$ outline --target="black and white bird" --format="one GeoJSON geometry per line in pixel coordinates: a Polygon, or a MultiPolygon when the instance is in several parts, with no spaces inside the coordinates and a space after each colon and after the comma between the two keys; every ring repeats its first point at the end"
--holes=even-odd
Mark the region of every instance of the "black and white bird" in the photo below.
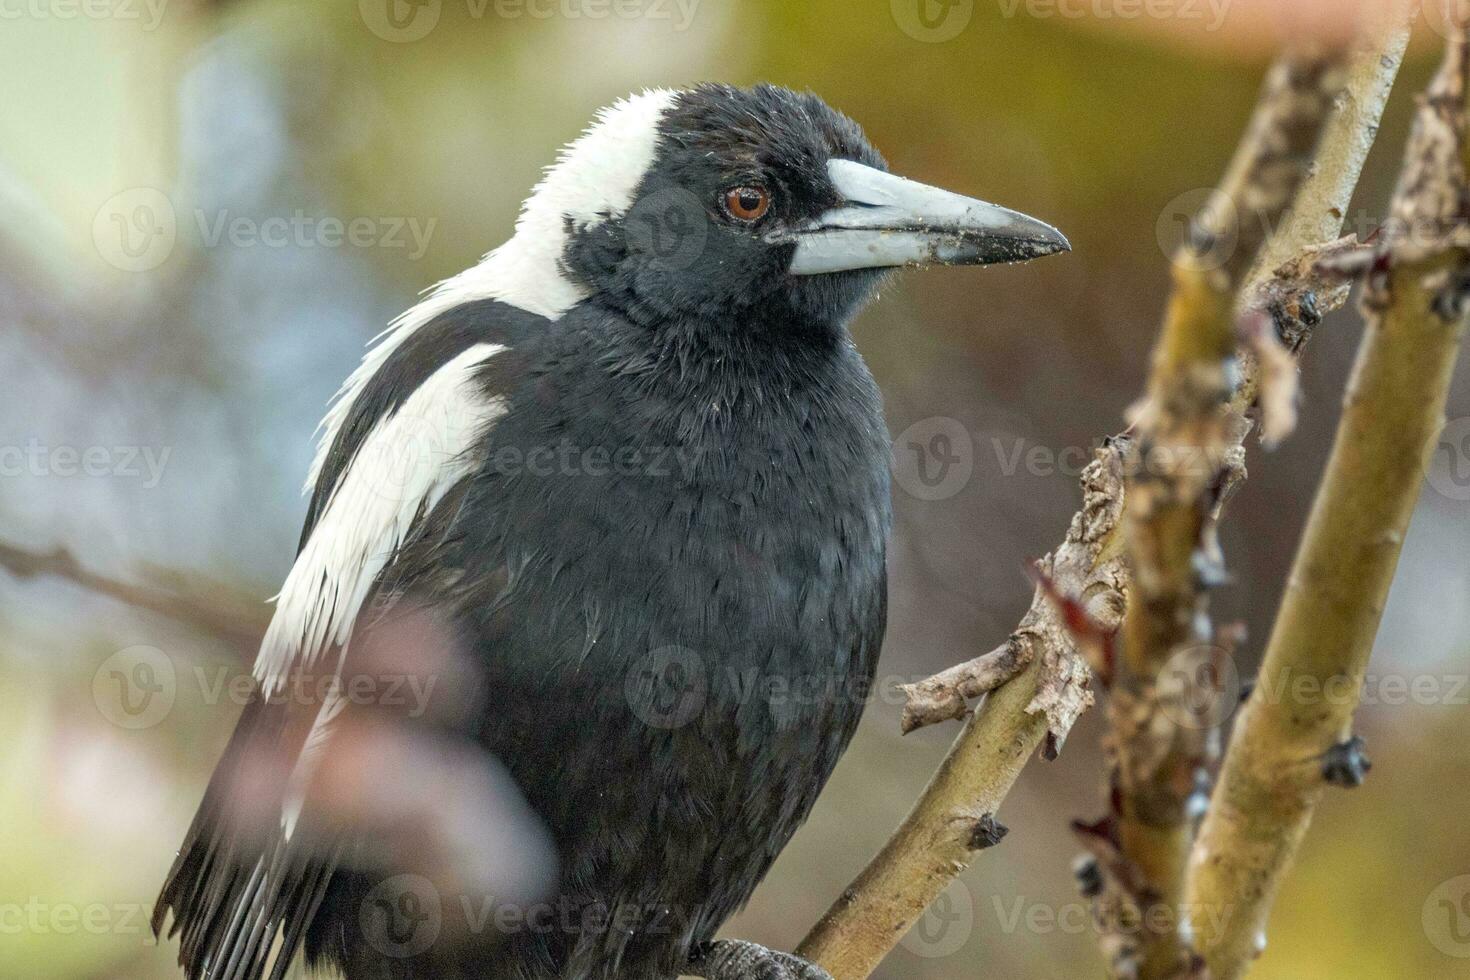
{"type": "Polygon", "coordinates": [[[153,925],[182,935],[180,959],[188,978],[278,980],[299,962],[357,980],[665,980],[686,971],[725,978],[822,976],[793,956],[711,937],[745,901],[809,811],[856,728],[885,630],[890,451],[878,391],[847,329],[894,267],[1018,262],[1069,248],[1056,229],[1012,211],[891,175],[857,125],[810,93],[712,85],[645,92],[614,104],[564,150],[525,203],[512,238],[395,320],[349,377],[323,422],[303,534],[253,671],[257,686],[165,883],[153,925]],[[550,858],[545,900],[584,915],[543,927],[451,924],[467,905],[441,893],[428,944],[371,935],[375,915],[418,909],[382,903],[381,882],[419,870],[415,848],[376,839],[382,826],[322,788],[346,783],[414,796],[412,774],[365,753],[332,754],[364,704],[330,684],[322,698],[278,697],[306,677],[346,683],[382,667],[372,639],[409,621],[429,616],[474,666],[433,691],[456,706],[401,720],[444,744],[470,746],[513,787],[550,858]]]}

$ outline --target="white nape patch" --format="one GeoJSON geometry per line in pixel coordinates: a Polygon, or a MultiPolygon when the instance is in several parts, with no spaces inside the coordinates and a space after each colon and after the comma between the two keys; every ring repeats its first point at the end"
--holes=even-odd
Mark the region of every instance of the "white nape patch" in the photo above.
{"type": "Polygon", "coordinates": [[[375,337],[367,354],[343,385],[319,427],[319,441],[304,492],[314,489],[328,454],[355,401],[367,383],[408,336],[443,312],[474,301],[492,298],[549,319],[556,319],[587,295],[584,289],[563,276],[560,263],[566,241],[566,221],[581,229],[626,212],[632,206],[634,193],[655,159],[660,121],[678,93],[660,88],[627,97],[600,111],[592,125],[578,138],[564,147],[523,205],[512,238],[482,258],[478,264],[432,287],[425,298],[392,322],[387,329],[375,337]]]}
{"type": "Polygon", "coordinates": [[[430,511],[450,488],[472,470],[476,462],[469,451],[489,423],[505,411],[503,398],[485,398],[472,379],[475,367],[506,348],[495,344],[478,344],[442,366],[392,413],[378,422],[347,467],[287,577],[253,671],[266,694],[279,693],[295,668],[310,666],[327,647],[347,645],[356,618],[378,576],[404,542],[417,515],[430,511]]]}

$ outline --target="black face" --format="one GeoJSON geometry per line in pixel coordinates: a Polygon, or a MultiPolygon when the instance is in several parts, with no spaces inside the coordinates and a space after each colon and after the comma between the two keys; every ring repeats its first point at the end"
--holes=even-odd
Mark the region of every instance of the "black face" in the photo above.
{"type": "Polygon", "coordinates": [[[788,233],[843,203],[826,169],[830,159],[848,159],[885,171],[886,164],[852,120],[830,108],[816,96],[767,85],[746,89],[710,84],[680,94],[660,124],[659,151],[627,214],[571,235],[567,255],[568,271],[608,298],[617,297],[642,318],[707,319],[732,324],[808,324],[820,327],[843,323],[870,297],[886,273],[879,268],[796,276],[789,271],[795,247],[788,233]]]}

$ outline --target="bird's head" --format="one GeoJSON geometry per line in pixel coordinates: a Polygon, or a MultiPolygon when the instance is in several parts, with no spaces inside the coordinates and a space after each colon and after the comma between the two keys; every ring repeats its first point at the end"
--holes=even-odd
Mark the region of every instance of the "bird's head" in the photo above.
{"type": "Polygon", "coordinates": [[[990,264],[1022,261],[1069,249],[1067,239],[1053,227],[1014,211],[892,175],[857,125],[813,95],[768,85],[745,88],[709,84],[682,91],[649,91],[604,109],[590,129],[565,149],[525,204],[515,238],[491,257],[521,276],[529,295],[519,305],[553,316],[586,296],[601,295],[642,317],[740,322],[751,312],[766,322],[843,323],[874,291],[886,270],[905,266],[990,264]]]}

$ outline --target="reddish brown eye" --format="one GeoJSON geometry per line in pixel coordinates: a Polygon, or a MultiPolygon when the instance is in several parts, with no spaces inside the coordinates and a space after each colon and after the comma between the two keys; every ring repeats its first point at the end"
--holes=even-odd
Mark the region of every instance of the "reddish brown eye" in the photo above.
{"type": "Polygon", "coordinates": [[[724,197],[724,208],[730,216],[740,221],[753,222],[765,215],[771,204],[770,194],[765,188],[756,186],[739,186],[727,190],[724,197]]]}

